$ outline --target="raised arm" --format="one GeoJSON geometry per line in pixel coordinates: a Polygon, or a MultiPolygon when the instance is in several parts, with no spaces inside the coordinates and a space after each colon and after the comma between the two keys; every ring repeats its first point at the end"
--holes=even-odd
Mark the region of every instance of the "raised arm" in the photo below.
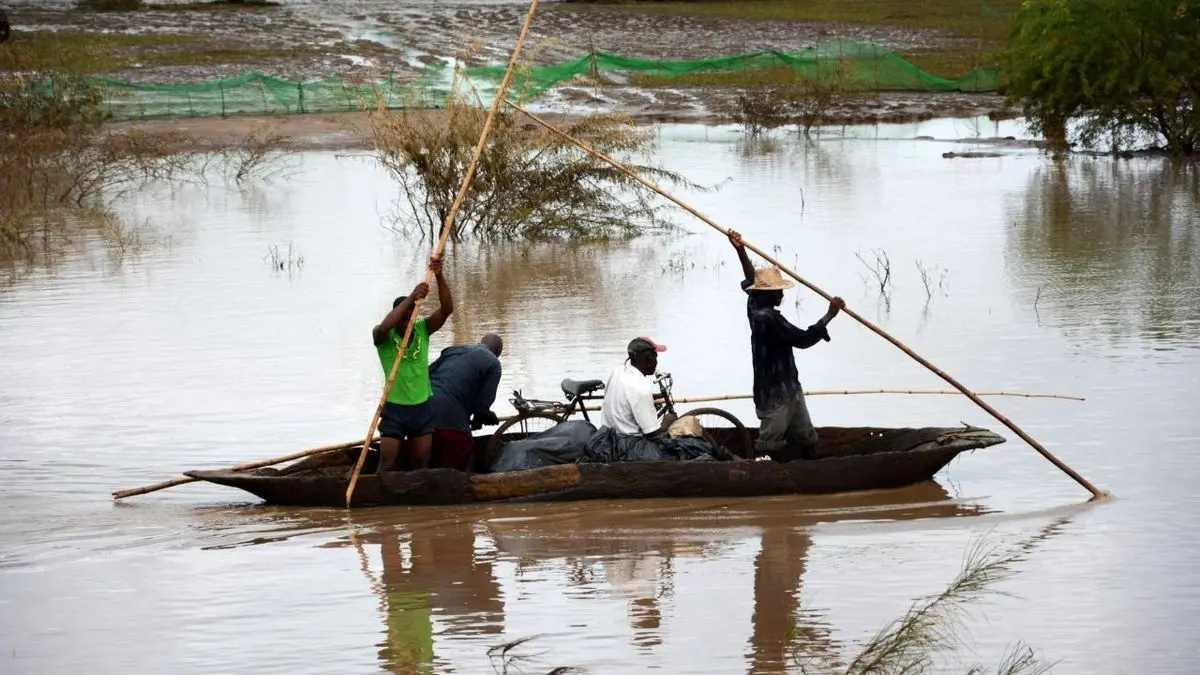
{"type": "Polygon", "coordinates": [[[374,344],[378,346],[382,344],[391,330],[400,327],[400,323],[406,318],[418,299],[424,298],[428,292],[428,285],[421,281],[403,301],[394,307],[372,331],[374,344]]]}
{"type": "Polygon", "coordinates": [[[442,268],[442,260],[440,255],[434,254],[430,259],[430,267],[434,272],[438,290],[439,308],[426,319],[426,327],[430,335],[442,327],[447,319],[454,312],[454,303],[450,288],[443,275],[442,268]]]}
{"type": "Polygon", "coordinates": [[[754,278],[754,268],[750,261],[740,234],[735,231],[729,230],[729,237],[730,241],[738,255],[745,279],[749,280],[754,278]]]}

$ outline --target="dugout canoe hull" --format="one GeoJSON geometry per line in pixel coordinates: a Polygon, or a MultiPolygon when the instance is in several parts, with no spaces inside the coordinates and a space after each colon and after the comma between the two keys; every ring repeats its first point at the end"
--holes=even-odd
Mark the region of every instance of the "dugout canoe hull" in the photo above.
{"type": "MultiPolygon", "coordinates": [[[[1004,438],[988,430],[973,427],[896,429],[827,427],[818,429],[821,440],[816,459],[719,462],[629,462],[609,464],[570,464],[494,474],[469,473],[441,468],[402,472],[364,473],[360,476],[352,506],[429,505],[511,502],[657,498],[735,497],[793,494],[819,494],[897,488],[927,481],[962,452],[985,448],[1005,442],[1004,438]]],[[[361,447],[303,460],[281,469],[188,471],[185,475],[208,482],[244,490],[270,504],[317,507],[344,507],[349,474],[361,447]]],[[[475,439],[477,449],[485,448],[491,436],[480,436],[475,439]]]]}

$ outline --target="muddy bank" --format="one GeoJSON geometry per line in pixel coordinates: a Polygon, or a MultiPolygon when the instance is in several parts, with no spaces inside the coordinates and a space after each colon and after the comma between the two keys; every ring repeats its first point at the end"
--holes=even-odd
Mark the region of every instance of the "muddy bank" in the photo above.
{"type": "MultiPolygon", "coordinates": [[[[17,30],[196,36],[204,40],[203,50],[241,55],[235,62],[222,63],[218,56],[201,62],[166,65],[145,63],[108,75],[135,83],[185,83],[238,75],[251,70],[298,81],[340,77],[356,80],[393,76],[402,81],[414,80],[430,63],[448,63],[464,46],[474,45],[469,60],[473,65],[505,61],[528,6],[518,2],[408,0],[400,2],[361,0],[332,4],[297,0],[257,11],[198,10],[194,11],[85,12],[70,10],[67,2],[16,2],[9,13],[17,30]],[[247,62],[245,49],[270,51],[270,57],[247,62]]],[[[934,30],[782,21],[746,21],[715,17],[658,16],[624,12],[604,7],[573,9],[552,2],[542,4],[527,47],[527,55],[539,64],[579,57],[590,48],[644,58],[669,59],[701,58],[767,49],[800,50],[833,39],[871,40],[898,50],[952,45],[958,40],[934,30]]],[[[644,121],[720,122],[740,90],[734,87],[632,87],[616,72],[606,86],[563,85],[544,94],[537,107],[572,114],[616,109],[644,121]]],[[[829,124],[911,121],[950,116],[1012,117],[998,95],[891,93],[831,113],[829,124]]],[[[304,125],[329,126],[327,121],[315,121],[304,125]]]]}
{"type": "MultiPolygon", "coordinates": [[[[429,63],[446,61],[469,45],[473,45],[472,63],[499,63],[507,59],[528,7],[525,3],[438,0],[387,2],[376,0],[351,0],[334,4],[295,0],[256,11],[195,10],[181,11],[96,12],[71,10],[67,1],[23,1],[11,4],[10,16],[14,30],[176,34],[202,37],[218,48],[299,48],[320,50],[326,58],[282,59],[259,69],[269,74],[298,80],[388,72],[413,76],[429,63]]],[[[794,52],[835,38],[877,42],[895,50],[952,45],[960,41],[933,30],[839,24],[733,20],[716,17],[657,16],[624,12],[602,7],[566,8],[559,3],[543,2],[527,42],[527,55],[542,64],[580,57],[590,49],[637,57],[657,59],[694,59],[771,49],[794,52]]],[[[184,66],[138,68],[113,75],[139,82],[179,82],[225,75],[219,67],[207,73],[184,66]]]]}
{"type": "MultiPolygon", "coordinates": [[[[240,143],[251,133],[274,135],[298,149],[327,150],[360,150],[371,148],[371,129],[368,113],[346,113],[263,116],[243,116],[223,118],[173,118],[111,123],[108,128],[115,133],[128,130],[177,131],[203,142],[223,146],[240,143]]],[[[954,95],[913,95],[881,101],[875,104],[835,112],[825,127],[857,124],[913,122],[942,117],[977,117],[990,114],[999,109],[997,97],[954,95]]],[[[668,123],[725,124],[729,121],[721,115],[701,110],[665,111],[648,106],[642,110],[620,107],[616,108],[641,124],[668,123]]],[[[553,111],[539,109],[532,111],[553,123],[567,122],[586,113],[587,107],[573,106],[553,111]]],[[[596,109],[613,110],[612,105],[606,108],[596,104],[596,109]]],[[[436,115],[441,111],[431,110],[424,113],[436,115]]],[[[994,119],[1008,118],[995,114],[994,119]]]]}

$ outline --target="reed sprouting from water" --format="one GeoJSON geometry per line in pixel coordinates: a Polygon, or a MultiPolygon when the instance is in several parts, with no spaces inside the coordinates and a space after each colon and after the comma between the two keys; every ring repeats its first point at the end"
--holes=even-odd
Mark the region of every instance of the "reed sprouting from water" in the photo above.
{"type": "MultiPolygon", "coordinates": [[[[968,550],[961,571],[942,592],[916,600],[904,615],[888,623],[863,646],[847,665],[814,662],[803,653],[803,645],[793,645],[791,663],[804,674],[875,675],[913,675],[946,670],[934,660],[959,644],[963,614],[968,607],[989,595],[1008,595],[993,586],[1011,576],[1017,563],[1023,560],[1036,543],[1036,539],[1022,543],[1008,551],[998,551],[982,542],[975,543],[968,550]]],[[[995,671],[999,675],[1036,675],[1049,671],[1051,665],[1042,661],[1033,648],[1019,641],[1008,650],[995,671]]],[[[993,671],[981,665],[973,665],[965,671],[970,675],[982,675],[993,671]]]]}
{"type": "MultiPolygon", "coordinates": [[[[869,640],[847,664],[839,660],[811,656],[805,652],[806,644],[794,643],[789,653],[789,666],[805,675],[920,675],[937,672],[951,672],[944,663],[938,663],[937,658],[960,644],[963,615],[968,607],[990,595],[1009,595],[994,586],[1015,574],[1015,565],[1025,559],[1037,542],[1047,537],[1047,531],[1000,552],[982,541],[974,543],[968,550],[961,570],[942,592],[916,600],[904,615],[888,623],[869,640]]],[[[1009,648],[994,670],[979,664],[961,669],[968,675],[1039,675],[1050,671],[1053,664],[1044,662],[1032,647],[1021,641],[1009,648]]],[[[495,671],[503,675],[519,663],[531,661],[534,656],[519,651],[540,636],[530,636],[494,646],[487,652],[495,671]]],[[[572,669],[560,667],[548,672],[554,673],[576,672],[572,669]]]]}
{"type": "MultiPolygon", "coordinates": [[[[1066,521],[1059,520],[1007,550],[1001,551],[983,541],[976,542],[968,548],[962,568],[955,578],[939,593],[916,600],[904,615],[888,623],[862,646],[848,663],[837,657],[811,655],[805,651],[808,644],[793,642],[788,658],[790,669],[805,675],[923,675],[936,672],[963,672],[967,675],[1039,675],[1050,671],[1053,664],[1043,661],[1032,647],[1020,641],[1008,649],[994,669],[979,665],[957,668],[936,660],[961,643],[961,630],[965,609],[991,595],[1009,595],[995,586],[1015,573],[1015,566],[1029,555],[1039,542],[1061,530],[1066,521]]],[[[534,635],[498,644],[487,650],[494,670],[499,675],[505,675],[520,664],[531,665],[539,654],[529,654],[523,650],[542,636],[534,635]]],[[[548,671],[556,675],[560,673],[585,672],[569,667],[559,667],[548,671]]]]}
{"type": "Polygon", "coordinates": [[[887,625],[869,641],[847,668],[847,674],[857,675],[925,672],[932,668],[934,655],[955,645],[959,640],[957,630],[961,612],[971,603],[979,600],[988,593],[1002,593],[991,586],[1012,574],[1012,566],[1023,558],[1021,551],[1000,553],[986,550],[978,543],[969,550],[963,569],[942,592],[914,603],[905,615],[887,625]]]}

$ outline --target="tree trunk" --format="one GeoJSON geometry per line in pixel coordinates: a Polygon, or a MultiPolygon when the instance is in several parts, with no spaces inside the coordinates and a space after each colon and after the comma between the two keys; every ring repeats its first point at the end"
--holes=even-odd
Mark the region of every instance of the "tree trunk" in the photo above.
{"type": "Polygon", "coordinates": [[[1045,137],[1046,147],[1056,153],[1064,152],[1068,150],[1069,146],[1067,139],[1066,120],[1057,117],[1048,119],[1043,122],[1043,136],[1045,137]]]}

